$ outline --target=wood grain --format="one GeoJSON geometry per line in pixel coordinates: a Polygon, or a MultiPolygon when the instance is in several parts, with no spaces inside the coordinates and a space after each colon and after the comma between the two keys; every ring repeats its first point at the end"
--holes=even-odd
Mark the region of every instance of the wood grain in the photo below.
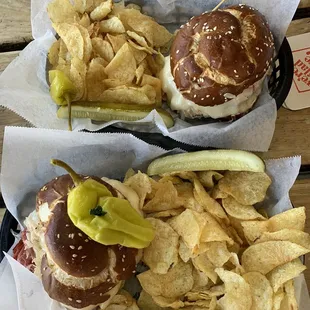
{"type": "Polygon", "coordinates": [[[301,0],[299,6],[297,7],[302,8],[306,8],[310,7],[310,0],[301,0]]]}
{"type": "Polygon", "coordinates": [[[13,45],[19,43],[32,41],[30,18],[30,0],[0,0],[0,45],[13,45]]]}
{"type": "Polygon", "coordinates": [[[309,32],[310,32],[310,18],[305,18],[301,19],[292,21],[287,31],[287,35],[288,37],[291,36],[303,34],[309,32]]]}
{"type": "Polygon", "coordinates": [[[12,61],[18,56],[20,51],[14,51],[12,52],[0,53],[0,74],[6,68],[8,64],[12,61]]]}
{"type": "MultiPolygon", "coordinates": [[[[309,233],[310,233],[310,182],[309,178],[304,180],[297,180],[290,192],[290,197],[292,202],[295,207],[301,206],[305,206],[306,208],[307,219],[306,223],[306,227],[305,231],[309,233]]],[[[310,291],[310,254],[306,255],[305,264],[307,266],[307,270],[304,272],[308,288],[309,293],[310,291]]]]}

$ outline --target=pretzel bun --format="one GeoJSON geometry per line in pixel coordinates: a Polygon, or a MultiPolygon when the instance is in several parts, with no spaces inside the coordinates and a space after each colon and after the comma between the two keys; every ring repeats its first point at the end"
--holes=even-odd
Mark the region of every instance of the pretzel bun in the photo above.
{"type": "Polygon", "coordinates": [[[206,12],[199,16],[193,18],[186,24],[181,27],[176,36],[171,48],[170,58],[166,58],[165,67],[161,75],[164,87],[170,100],[172,109],[181,111],[187,117],[205,117],[220,118],[244,113],[252,107],[262,89],[263,81],[269,70],[275,50],[273,37],[265,18],[254,8],[244,5],[238,5],[210,12],[206,12]]]}
{"type": "MultiPolygon", "coordinates": [[[[44,288],[50,297],[71,309],[93,310],[98,306],[104,309],[123,284],[124,280],[129,279],[135,271],[139,258],[139,250],[118,245],[105,246],[92,240],[73,224],[67,213],[67,199],[69,191],[74,187],[71,177],[67,174],[54,179],[42,187],[37,195],[36,204],[36,210],[31,213],[26,220],[28,247],[32,248],[35,254],[34,263],[36,267],[34,271],[42,280],[44,288]]],[[[99,178],[91,177],[97,181],[105,185],[116,198],[120,193],[112,186],[99,178]]],[[[89,177],[81,176],[84,180],[89,177]]]]}

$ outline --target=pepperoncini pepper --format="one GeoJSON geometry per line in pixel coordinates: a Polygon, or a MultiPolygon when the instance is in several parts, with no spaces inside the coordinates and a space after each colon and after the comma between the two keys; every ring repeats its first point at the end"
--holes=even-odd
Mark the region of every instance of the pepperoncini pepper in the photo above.
{"type": "Polygon", "coordinates": [[[50,90],[50,94],[52,98],[56,103],[57,104],[62,106],[67,105],[68,105],[69,116],[68,119],[68,126],[70,131],[72,131],[71,110],[71,102],[76,92],[76,88],[75,87],[71,81],[66,75],[65,73],[59,70],[50,70],[49,73],[50,90]]]}
{"type": "Polygon", "coordinates": [[[68,104],[72,99],[76,92],[76,91],[75,87],[71,81],[66,75],[65,73],[59,70],[51,70],[49,71],[50,93],[52,98],[58,106],[59,105],[68,105],[68,104]]]}
{"type": "Polygon", "coordinates": [[[119,244],[127,247],[138,248],[146,248],[154,238],[154,231],[151,224],[142,217],[130,204],[126,199],[114,197],[104,184],[90,178],[84,181],[68,166],[63,162],[56,160],[52,160],[52,164],[60,166],[66,169],[70,174],[76,186],[69,192],[67,206],[68,210],[68,214],[74,225],[95,241],[102,244],[107,245],[119,244]]]}

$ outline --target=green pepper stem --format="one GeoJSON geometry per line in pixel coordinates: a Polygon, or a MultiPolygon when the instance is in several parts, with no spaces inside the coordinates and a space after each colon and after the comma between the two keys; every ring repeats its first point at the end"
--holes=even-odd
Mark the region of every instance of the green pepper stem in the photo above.
{"type": "Polygon", "coordinates": [[[82,179],[69,165],[62,161],[57,159],[51,159],[51,164],[57,166],[58,166],[64,169],[68,172],[72,179],[76,187],[77,186],[82,182],[82,179]]]}
{"type": "Polygon", "coordinates": [[[72,131],[72,115],[71,102],[70,97],[68,93],[65,93],[64,96],[68,106],[68,126],[69,131],[72,131]]]}

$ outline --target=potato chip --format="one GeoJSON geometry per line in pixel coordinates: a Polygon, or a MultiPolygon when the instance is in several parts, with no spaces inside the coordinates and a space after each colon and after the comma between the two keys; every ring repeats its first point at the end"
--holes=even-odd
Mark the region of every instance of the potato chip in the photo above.
{"type": "Polygon", "coordinates": [[[111,11],[113,6],[113,2],[112,0],[108,0],[104,2],[103,2],[93,10],[90,14],[90,18],[95,21],[97,21],[101,20],[107,16],[111,11]]]}
{"type": "Polygon", "coordinates": [[[114,52],[110,43],[102,39],[97,37],[92,39],[91,40],[92,45],[95,55],[97,55],[109,62],[113,59],[114,55],[114,52]]]}
{"type": "Polygon", "coordinates": [[[285,296],[285,294],[282,289],[281,291],[279,291],[274,295],[273,304],[273,310],[280,310],[281,306],[281,304],[285,296]]]}
{"type": "Polygon", "coordinates": [[[169,269],[175,265],[178,261],[178,257],[179,237],[177,233],[173,230],[169,224],[162,221],[158,219],[150,218],[148,220],[152,225],[154,229],[155,233],[155,237],[151,243],[148,247],[144,249],[143,260],[149,267],[153,273],[163,274],[167,273],[169,269]]]}
{"type": "Polygon", "coordinates": [[[108,63],[106,60],[100,57],[96,57],[91,60],[94,64],[98,64],[104,67],[106,67],[108,63]]]}
{"type": "Polygon", "coordinates": [[[184,180],[187,180],[193,182],[197,177],[196,173],[191,171],[179,171],[181,172],[175,171],[177,172],[165,173],[161,175],[162,177],[169,176],[175,176],[180,178],[184,180]]]}
{"type": "Polygon", "coordinates": [[[193,249],[199,245],[201,236],[206,223],[206,220],[202,214],[197,212],[187,209],[179,215],[169,220],[169,223],[174,230],[182,237],[184,242],[190,249],[193,249]]]}
{"type": "Polygon", "coordinates": [[[54,42],[49,50],[48,54],[48,58],[49,62],[53,67],[56,66],[57,66],[58,62],[59,55],[60,41],[60,40],[54,42]]]}
{"type": "Polygon", "coordinates": [[[74,0],[74,9],[78,12],[82,14],[86,13],[85,12],[89,13],[93,8],[91,7],[94,5],[93,0],[74,0]]]}
{"type": "Polygon", "coordinates": [[[230,216],[235,218],[239,220],[258,220],[258,219],[262,220],[266,220],[262,215],[257,212],[253,206],[249,205],[243,205],[233,198],[233,197],[229,196],[229,197],[222,199],[222,205],[225,210],[230,216]]]}
{"type": "Polygon", "coordinates": [[[128,39],[128,42],[130,46],[137,50],[145,52],[148,54],[151,54],[156,53],[158,52],[154,50],[149,47],[142,46],[138,44],[131,39],[128,39]]]}
{"type": "Polygon", "coordinates": [[[101,21],[100,24],[100,30],[101,32],[110,33],[123,33],[126,31],[121,21],[118,17],[114,16],[106,20],[101,21]]]}
{"type": "Polygon", "coordinates": [[[192,250],[189,248],[187,246],[183,240],[184,239],[180,238],[179,245],[179,255],[182,260],[186,263],[192,258],[192,250]]]}
{"type": "Polygon", "coordinates": [[[227,171],[222,179],[218,182],[219,189],[227,193],[232,196],[240,203],[244,205],[253,205],[256,203],[261,202],[265,198],[267,189],[271,183],[271,180],[268,175],[264,173],[252,172],[239,172],[227,171]]]}
{"type": "Polygon", "coordinates": [[[127,34],[127,35],[136,43],[140,45],[140,46],[145,48],[145,51],[149,53],[150,54],[157,54],[157,51],[150,47],[144,38],[135,32],[129,31],[128,29],[127,34]]]}
{"type": "Polygon", "coordinates": [[[168,298],[161,296],[153,296],[153,301],[157,304],[161,306],[159,307],[169,307],[169,309],[179,309],[183,307],[184,307],[184,303],[180,300],[175,298],[168,298]]]}
{"type": "MultiPolygon", "coordinates": [[[[142,78],[141,85],[142,86],[146,85],[150,85],[155,89],[156,93],[156,98],[155,102],[159,104],[163,103],[162,102],[162,83],[160,79],[147,74],[144,74],[142,78]]],[[[143,64],[144,68],[143,72],[144,72],[146,68],[146,64],[143,64]]]]}
{"type": "Polygon", "coordinates": [[[154,198],[147,202],[143,207],[143,211],[147,213],[150,213],[160,211],[164,211],[172,209],[176,209],[180,207],[177,200],[177,191],[174,186],[171,182],[167,182],[163,184],[161,184],[154,197],[154,198]]]}
{"type": "Polygon", "coordinates": [[[154,298],[156,296],[160,296],[168,298],[177,298],[182,295],[191,290],[193,286],[192,266],[181,261],[173,267],[165,274],[157,274],[149,270],[138,275],[137,277],[143,289],[154,298]]]}
{"type": "Polygon", "coordinates": [[[247,239],[245,237],[241,223],[243,222],[241,221],[230,216],[229,215],[230,224],[234,229],[238,236],[238,238],[234,233],[234,240],[240,244],[248,244],[247,239]]]}
{"type": "Polygon", "coordinates": [[[138,84],[139,85],[142,79],[142,77],[144,73],[145,69],[145,65],[144,64],[140,64],[136,70],[136,84],[138,84]]]}
{"type": "Polygon", "coordinates": [[[197,201],[194,197],[193,192],[193,186],[192,184],[188,182],[184,182],[184,183],[175,185],[176,188],[178,193],[178,198],[179,204],[185,208],[193,210],[197,212],[202,212],[204,211],[202,207],[197,201]]]}
{"type": "Polygon", "coordinates": [[[269,282],[265,276],[258,272],[251,272],[244,274],[243,277],[250,286],[251,291],[252,295],[252,301],[253,301],[251,309],[254,310],[272,310],[273,304],[273,292],[269,282]]]}
{"type": "Polygon", "coordinates": [[[192,289],[195,290],[206,289],[208,284],[209,284],[209,279],[207,275],[203,272],[195,268],[193,268],[193,274],[194,284],[192,289]]]}
{"type": "Polygon", "coordinates": [[[216,268],[215,271],[224,283],[225,287],[225,293],[224,297],[223,297],[218,300],[218,304],[224,309],[251,309],[252,303],[252,298],[250,285],[239,275],[233,272],[224,270],[223,268],[216,268]]]}
{"type": "Polygon", "coordinates": [[[157,55],[147,55],[146,59],[149,67],[151,71],[152,75],[158,76],[162,69],[163,69],[165,62],[164,56],[160,53],[155,54],[157,55]]]}
{"type": "Polygon", "coordinates": [[[147,217],[154,218],[165,218],[178,215],[182,213],[184,210],[184,208],[176,208],[178,209],[173,209],[162,211],[151,213],[147,215],[147,217]]]}
{"type": "Polygon", "coordinates": [[[116,2],[114,3],[111,13],[109,15],[113,16],[117,16],[119,13],[120,12],[124,10],[125,8],[125,2],[126,1],[122,0],[118,2],[116,2]]]}
{"type": "MultiPolygon", "coordinates": [[[[137,64],[138,65],[145,59],[148,54],[145,52],[134,47],[135,46],[130,45],[130,49],[131,49],[137,64]]],[[[148,68],[146,68],[145,73],[148,73],[149,72],[148,68]]],[[[148,66],[146,61],[146,67],[148,66]]]]}
{"type": "Polygon", "coordinates": [[[207,308],[208,310],[211,300],[211,299],[207,300],[201,300],[189,301],[185,301],[184,303],[185,309],[189,309],[186,307],[193,307],[197,309],[197,307],[202,309],[206,309],[207,308]]]}
{"type": "Polygon", "coordinates": [[[275,240],[279,240],[288,241],[295,243],[304,247],[308,249],[310,249],[310,237],[308,233],[299,230],[291,229],[285,229],[274,232],[264,232],[260,237],[260,238],[255,241],[255,244],[258,243],[275,240]]]}
{"type": "Polygon", "coordinates": [[[160,310],[164,309],[168,310],[168,308],[164,308],[159,306],[155,303],[150,295],[143,290],[142,290],[139,297],[137,304],[138,304],[140,310],[160,310]]]}
{"type": "Polygon", "coordinates": [[[135,9],[139,11],[141,11],[141,7],[139,5],[132,3],[126,5],[126,9],[135,9]]]}
{"type": "Polygon", "coordinates": [[[305,209],[303,206],[298,208],[294,208],[279,214],[277,214],[266,221],[246,221],[241,223],[242,227],[243,227],[245,236],[249,242],[253,243],[256,240],[265,232],[275,232],[284,229],[292,229],[299,230],[303,231],[305,227],[305,222],[306,218],[305,209]]]}
{"type": "Polygon", "coordinates": [[[290,310],[298,310],[298,303],[297,303],[294,285],[293,279],[284,284],[284,286],[285,296],[281,304],[281,310],[285,310],[285,307],[290,310]]]}
{"type": "Polygon", "coordinates": [[[167,175],[163,177],[162,177],[157,181],[160,183],[164,183],[168,181],[171,181],[174,185],[179,184],[183,184],[183,181],[178,177],[167,175]]]}
{"type": "Polygon", "coordinates": [[[203,206],[204,210],[208,212],[217,218],[222,219],[225,223],[229,223],[229,221],[225,212],[222,207],[217,201],[210,197],[210,195],[206,192],[204,188],[198,179],[195,179],[194,182],[195,191],[194,189],[194,195],[199,204],[203,206]]]}
{"type": "Polygon", "coordinates": [[[199,213],[200,216],[203,217],[206,222],[206,224],[204,228],[203,229],[201,236],[201,242],[222,241],[224,241],[231,245],[234,243],[234,242],[216,220],[207,212],[203,212],[205,213],[199,213]]]}
{"type": "Polygon", "coordinates": [[[302,247],[294,243],[287,241],[268,241],[263,243],[255,244],[246,249],[242,255],[242,265],[247,272],[252,271],[256,271],[261,273],[266,274],[275,268],[279,266],[289,262],[309,252],[310,250],[302,247]]]}
{"type": "Polygon", "coordinates": [[[218,199],[227,198],[229,195],[228,194],[224,192],[219,189],[218,185],[216,185],[212,190],[210,196],[214,199],[218,199]]]}
{"type": "Polygon", "coordinates": [[[168,32],[166,28],[160,25],[148,16],[141,14],[138,10],[132,9],[127,9],[120,12],[119,16],[123,23],[129,27],[134,31],[144,36],[151,45],[158,47],[162,46],[169,42],[172,37],[172,35],[168,32]]]}
{"type": "Polygon", "coordinates": [[[196,172],[198,178],[201,184],[208,189],[212,189],[221,178],[223,178],[223,175],[215,171],[198,171],[200,172],[196,172]]]}
{"type": "Polygon", "coordinates": [[[60,37],[61,37],[65,44],[72,57],[75,57],[81,60],[85,59],[84,58],[84,40],[79,28],[78,25],[65,23],[60,23],[58,24],[53,24],[53,27],[60,37]]]}
{"type": "MultiPolygon", "coordinates": [[[[150,105],[154,104],[154,102],[150,100],[146,94],[144,93],[142,88],[133,87],[127,86],[119,86],[119,87],[108,89],[103,92],[100,98],[100,101],[106,103],[110,103],[131,104],[150,105]]],[[[108,82],[106,79],[105,86],[107,87],[110,85],[107,83],[113,81],[110,78],[108,82]]]]}
{"type": "Polygon", "coordinates": [[[118,294],[113,297],[110,302],[106,310],[139,310],[135,300],[127,291],[123,290],[122,290],[118,292],[118,294]]]}
{"type": "Polygon", "coordinates": [[[84,53],[83,60],[86,64],[90,60],[92,52],[92,42],[90,38],[89,33],[85,28],[80,25],[76,25],[78,28],[83,38],[84,44],[84,53]]]}
{"type": "Polygon", "coordinates": [[[110,43],[112,47],[114,52],[117,53],[126,42],[126,38],[125,35],[122,34],[118,35],[112,35],[108,33],[106,36],[106,37],[110,43]]]}
{"type": "Polygon", "coordinates": [[[98,101],[101,95],[104,90],[104,80],[106,77],[105,71],[103,66],[97,63],[92,60],[89,65],[86,75],[87,100],[91,101],[98,101]]]}
{"type": "MultiPolygon", "coordinates": [[[[123,81],[122,81],[115,79],[105,79],[104,83],[105,87],[105,88],[109,89],[112,88],[116,88],[121,87],[118,89],[125,89],[123,88],[124,84],[123,81]]],[[[131,84],[127,85],[130,86],[130,85],[131,84]]],[[[126,90],[125,92],[127,92],[126,90]]]]}
{"type": "Polygon", "coordinates": [[[206,253],[202,253],[204,254],[201,254],[196,257],[192,258],[192,262],[195,268],[205,273],[212,282],[215,283],[217,282],[217,273],[215,272],[215,268],[216,268],[210,261],[207,256],[206,253]]]}
{"type": "Polygon", "coordinates": [[[144,93],[149,99],[152,104],[154,104],[156,101],[156,90],[150,85],[145,85],[143,86],[137,89],[140,89],[138,90],[144,93]]]}
{"type": "Polygon", "coordinates": [[[129,46],[126,42],[116,54],[115,56],[106,68],[106,74],[107,72],[109,78],[112,79],[118,79],[124,81],[125,85],[127,83],[131,83],[135,77],[136,63],[134,56],[129,46]]]}
{"type": "Polygon", "coordinates": [[[66,61],[71,60],[71,56],[66,45],[64,41],[61,38],[57,41],[59,41],[59,57],[65,60],[66,61]]]}
{"type": "Polygon", "coordinates": [[[245,270],[244,269],[240,264],[239,258],[237,254],[235,253],[231,253],[231,256],[229,260],[229,264],[230,262],[235,268],[230,271],[232,271],[240,275],[241,275],[245,274],[245,270]]]}
{"type": "Polygon", "coordinates": [[[296,277],[306,269],[306,265],[305,267],[301,262],[299,258],[296,259],[283,265],[277,267],[270,272],[266,275],[268,279],[269,280],[274,292],[276,293],[281,286],[286,282],[296,277]]]}
{"type": "Polygon", "coordinates": [[[216,267],[221,267],[228,261],[231,256],[230,252],[228,250],[225,242],[210,242],[206,244],[208,245],[208,247],[207,251],[205,253],[211,263],[216,267]]]}
{"type": "Polygon", "coordinates": [[[52,22],[55,23],[67,23],[74,22],[79,20],[79,16],[72,5],[69,0],[55,0],[48,4],[47,9],[48,15],[52,22]]]}
{"type": "Polygon", "coordinates": [[[186,293],[184,297],[185,299],[185,300],[189,301],[206,300],[210,300],[211,298],[210,299],[209,295],[204,294],[204,292],[197,291],[194,291],[186,293]]]}
{"type": "Polygon", "coordinates": [[[86,12],[85,14],[83,14],[79,22],[80,25],[85,28],[88,28],[90,25],[91,24],[89,16],[86,12]]]}
{"type": "Polygon", "coordinates": [[[87,94],[86,89],[86,73],[87,69],[85,63],[79,59],[77,58],[73,58],[71,62],[70,75],[70,79],[73,83],[75,85],[76,89],[77,90],[74,99],[73,97],[73,101],[79,100],[86,97],[87,94]]]}
{"type": "Polygon", "coordinates": [[[128,186],[134,190],[135,190],[139,197],[140,203],[139,208],[142,210],[147,193],[151,193],[152,189],[150,178],[145,174],[138,171],[139,172],[135,174],[127,179],[124,183],[128,186]]]}

